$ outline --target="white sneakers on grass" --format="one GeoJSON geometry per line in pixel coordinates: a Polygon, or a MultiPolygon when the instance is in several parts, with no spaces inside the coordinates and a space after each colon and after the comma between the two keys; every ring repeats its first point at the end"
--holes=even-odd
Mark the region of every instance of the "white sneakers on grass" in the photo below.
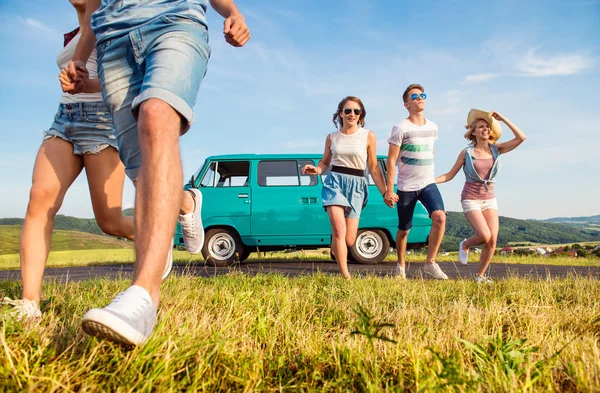
{"type": "Polygon", "coordinates": [[[134,285],[115,296],[111,303],[105,307],[92,309],[85,314],[82,321],[82,329],[90,335],[126,345],[141,345],[149,338],[153,331],[156,322],[157,310],[149,294],[143,287],[134,285]]]}
{"type": "Polygon", "coordinates": [[[18,320],[27,320],[41,317],[42,314],[40,309],[36,302],[31,300],[25,299],[17,299],[13,300],[7,297],[4,297],[1,303],[3,304],[12,306],[13,308],[8,314],[18,320]]]}
{"type": "Polygon", "coordinates": [[[436,262],[432,262],[434,263],[428,264],[426,263],[423,269],[424,272],[429,275],[436,279],[440,279],[444,280],[448,279],[448,276],[444,273],[436,262]]]}
{"type": "Polygon", "coordinates": [[[463,245],[466,240],[467,239],[463,239],[459,244],[458,258],[460,263],[464,265],[468,264],[468,256],[469,252],[468,251],[464,251],[463,246],[463,245]]]}
{"type": "Polygon", "coordinates": [[[395,267],[393,272],[393,276],[399,279],[406,279],[406,277],[405,268],[400,265],[398,262],[395,267]]]}
{"type": "Polygon", "coordinates": [[[186,191],[190,192],[195,202],[194,210],[187,214],[178,216],[178,220],[181,225],[184,243],[186,250],[191,254],[197,254],[201,252],[204,242],[205,234],[201,219],[202,195],[198,189],[194,188],[191,188],[186,191]]]}
{"type": "Polygon", "coordinates": [[[478,275],[475,275],[474,277],[474,281],[479,284],[494,284],[494,282],[491,278],[487,277],[482,277],[478,275]]]}

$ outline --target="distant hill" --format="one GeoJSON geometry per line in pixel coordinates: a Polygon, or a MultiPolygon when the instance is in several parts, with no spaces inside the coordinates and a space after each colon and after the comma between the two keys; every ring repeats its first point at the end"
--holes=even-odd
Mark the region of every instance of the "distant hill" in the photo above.
{"type": "MultiPolygon", "coordinates": [[[[498,239],[498,246],[504,246],[510,243],[533,242],[531,243],[550,244],[571,243],[593,241],[600,241],[600,232],[591,228],[580,228],[569,225],[551,222],[528,220],[523,220],[506,217],[500,217],[500,227],[498,239]]],[[[472,235],[473,231],[463,213],[453,212],[448,212],[446,233],[441,247],[448,251],[458,250],[458,243],[463,239],[472,235]]]]}
{"type": "MultiPolygon", "coordinates": [[[[51,251],[74,250],[107,249],[116,249],[131,248],[134,243],[103,235],[100,235],[69,230],[54,230],[52,237],[52,242],[51,251]]],[[[19,254],[19,241],[21,229],[21,225],[0,225],[0,255],[15,254],[19,254]]]]}
{"type": "MultiPolygon", "coordinates": [[[[600,215],[588,217],[573,218],[570,224],[563,223],[561,217],[542,221],[532,220],[523,220],[506,217],[500,217],[500,227],[498,245],[503,246],[509,243],[528,243],[553,244],[600,241],[600,221],[597,225],[594,220],[600,220],[600,215]],[[582,222],[584,218],[588,220],[584,223],[575,225],[574,222],[582,222]]],[[[448,212],[446,233],[441,248],[447,251],[454,251],[458,249],[458,243],[463,239],[473,235],[473,230],[462,212],[448,212]]],[[[75,231],[98,235],[103,234],[94,219],[85,219],[61,215],[57,215],[55,219],[55,230],[75,231]]],[[[0,219],[0,226],[5,225],[20,226],[24,219],[12,218],[0,219]]],[[[133,209],[125,209],[124,215],[133,215],[133,209]]],[[[101,239],[116,239],[103,235],[101,239]]]]}
{"type": "Polygon", "coordinates": [[[595,216],[573,217],[560,217],[552,218],[544,220],[539,220],[542,222],[556,223],[573,224],[577,225],[586,224],[593,224],[600,225],[600,215],[593,215],[595,216]]]}
{"type": "MultiPolygon", "coordinates": [[[[102,235],[103,233],[96,223],[95,219],[89,219],[73,217],[72,216],[56,215],[55,218],[55,230],[70,230],[89,233],[93,234],[102,235]]],[[[22,225],[24,220],[20,218],[0,218],[0,225],[22,225]]]]}

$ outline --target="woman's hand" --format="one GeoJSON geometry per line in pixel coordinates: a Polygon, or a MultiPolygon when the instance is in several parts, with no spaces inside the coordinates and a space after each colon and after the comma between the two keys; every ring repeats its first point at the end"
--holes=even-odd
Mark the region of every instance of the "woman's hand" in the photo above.
{"type": "Polygon", "coordinates": [[[494,111],[493,113],[492,111],[492,117],[497,120],[500,121],[504,122],[507,120],[499,113],[494,111]]]}
{"type": "Polygon", "coordinates": [[[320,175],[322,172],[319,167],[312,165],[305,165],[302,169],[302,174],[315,175],[320,175]]]}

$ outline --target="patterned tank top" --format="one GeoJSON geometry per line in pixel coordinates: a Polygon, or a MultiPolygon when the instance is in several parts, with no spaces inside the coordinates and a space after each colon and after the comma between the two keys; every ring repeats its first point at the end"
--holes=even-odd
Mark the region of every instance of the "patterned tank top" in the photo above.
{"type": "Polygon", "coordinates": [[[332,157],[331,164],[332,165],[361,170],[365,170],[367,166],[367,141],[369,131],[361,127],[359,130],[352,134],[348,135],[341,132],[339,130],[329,135],[331,146],[332,157]]]}

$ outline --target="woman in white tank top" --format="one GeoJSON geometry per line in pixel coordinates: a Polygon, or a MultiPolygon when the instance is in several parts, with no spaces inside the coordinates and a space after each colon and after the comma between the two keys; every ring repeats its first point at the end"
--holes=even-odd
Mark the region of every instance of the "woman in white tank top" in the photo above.
{"type": "MultiPolygon", "coordinates": [[[[21,235],[20,259],[21,263],[21,278],[23,286],[22,299],[16,300],[5,298],[3,302],[14,306],[14,315],[19,319],[41,317],[39,306],[43,273],[48,255],[55,216],[69,187],[85,167],[88,180],[92,204],[97,223],[104,232],[110,235],[134,239],[133,218],[122,216],[122,197],[125,171],[118,154],[116,140],[109,110],[104,104],[96,74],[96,56],[94,50],[87,65],[89,75],[82,78],[80,94],[63,94],[52,126],[46,131],[35,161],[30,197],[21,235]]],[[[80,35],[77,29],[65,35],[64,47],[57,56],[57,64],[62,70],[60,78],[64,83],[67,73],[64,68],[71,60],[80,35]]],[[[70,0],[78,15],[80,25],[85,15],[86,0],[70,0]]]]}
{"type": "Polygon", "coordinates": [[[332,229],[332,241],[331,248],[343,276],[350,281],[351,277],[347,265],[348,248],[354,244],[357,234],[360,215],[368,200],[368,185],[365,172],[368,167],[374,181],[382,197],[386,192],[386,186],[381,172],[378,167],[376,152],[376,138],[374,133],[363,128],[366,112],[363,103],[357,97],[347,96],[339,103],[337,110],[333,117],[334,125],[340,129],[326,137],[324,156],[317,165],[306,165],[303,169],[304,174],[319,175],[330,168],[330,172],[323,183],[322,203],[329,217],[332,229]]]}

